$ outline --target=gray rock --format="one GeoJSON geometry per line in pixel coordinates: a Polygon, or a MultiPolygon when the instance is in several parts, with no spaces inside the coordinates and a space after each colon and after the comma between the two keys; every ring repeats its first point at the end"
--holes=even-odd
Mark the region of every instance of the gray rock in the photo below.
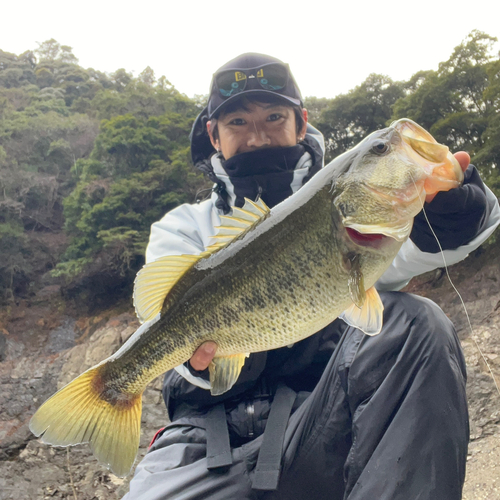
{"type": "Polygon", "coordinates": [[[50,332],[47,344],[44,351],[48,354],[52,354],[57,353],[75,346],[75,320],[71,318],[65,318],[59,327],[50,332]]]}

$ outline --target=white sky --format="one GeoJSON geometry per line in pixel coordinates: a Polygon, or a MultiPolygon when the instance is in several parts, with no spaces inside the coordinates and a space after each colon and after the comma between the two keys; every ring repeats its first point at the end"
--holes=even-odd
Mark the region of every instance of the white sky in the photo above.
{"type": "Polygon", "coordinates": [[[464,2],[447,2],[440,0],[388,1],[342,0],[321,2],[259,0],[249,1],[227,0],[146,0],[133,2],[125,0],[91,0],[75,3],[64,0],[23,0],[4,2],[1,11],[0,50],[17,54],[38,47],[37,43],[54,38],[62,45],[70,45],[83,67],[112,72],[122,67],[136,75],[150,65],[158,76],[164,75],[180,91],[189,96],[207,93],[212,73],[225,62],[244,52],[260,52],[275,56],[289,63],[304,96],[333,97],[358,85],[372,72],[389,75],[394,80],[406,80],[419,70],[436,69],[439,63],[446,60],[471,30],[478,29],[500,39],[500,0],[479,0],[464,2]]]}

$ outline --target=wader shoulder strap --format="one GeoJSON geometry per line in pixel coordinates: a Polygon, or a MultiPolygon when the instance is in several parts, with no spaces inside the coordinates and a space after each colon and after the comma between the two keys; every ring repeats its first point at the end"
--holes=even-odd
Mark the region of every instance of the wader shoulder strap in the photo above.
{"type": "Polygon", "coordinates": [[[220,467],[228,466],[232,464],[232,456],[230,446],[228,427],[226,417],[226,413],[224,403],[220,403],[212,407],[209,411],[206,418],[207,446],[207,468],[212,469],[220,467]]]}
{"type": "Polygon", "coordinates": [[[276,490],[278,485],[285,432],[289,417],[297,394],[291,389],[284,385],[280,385],[277,390],[272,404],[271,409],[264,433],[255,471],[255,475],[252,484],[252,489],[263,490],[276,490]]]}

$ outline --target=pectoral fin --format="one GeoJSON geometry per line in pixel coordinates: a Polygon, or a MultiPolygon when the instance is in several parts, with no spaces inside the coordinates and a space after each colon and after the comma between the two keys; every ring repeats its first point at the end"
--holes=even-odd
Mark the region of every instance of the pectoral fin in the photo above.
{"type": "Polygon", "coordinates": [[[364,286],[364,280],[360,265],[359,256],[355,255],[354,257],[350,259],[350,272],[348,280],[348,285],[351,298],[356,306],[359,308],[361,308],[365,302],[366,298],[366,294],[364,286]]]}
{"type": "Polygon", "coordinates": [[[373,287],[366,291],[366,298],[361,308],[354,304],[339,316],[343,320],[350,325],[361,330],[366,334],[371,336],[376,335],[381,332],[383,321],[383,313],[384,307],[379,295],[375,288],[373,287]]]}
{"type": "Polygon", "coordinates": [[[230,390],[237,380],[248,355],[243,353],[230,356],[222,357],[215,357],[212,361],[209,366],[211,389],[211,394],[215,396],[220,395],[230,390]]]}

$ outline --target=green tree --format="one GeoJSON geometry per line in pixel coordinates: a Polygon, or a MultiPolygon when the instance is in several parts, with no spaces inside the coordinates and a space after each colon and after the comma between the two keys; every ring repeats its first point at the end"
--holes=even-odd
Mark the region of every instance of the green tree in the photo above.
{"type": "Polygon", "coordinates": [[[206,183],[201,175],[192,172],[189,157],[189,133],[193,119],[176,113],[167,113],[145,119],[131,115],[119,116],[103,122],[90,159],[77,161],[72,172],[80,179],[73,192],[64,201],[65,228],[72,241],[62,261],[57,267],[56,276],[65,276],[69,283],[76,283],[85,278],[89,283],[104,273],[126,276],[128,284],[143,261],[143,256],[151,224],[162,217],[164,213],[181,203],[193,201],[197,190],[206,183]]]}
{"type": "Polygon", "coordinates": [[[58,58],[61,62],[71,64],[76,64],[78,63],[78,59],[76,57],[72,52],[72,47],[66,45],[62,45],[61,47],[60,45],[60,52],[58,58]]]}
{"type": "Polygon", "coordinates": [[[154,72],[151,67],[147,66],[139,75],[138,79],[143,83],[149,87],[152,87],[156,81],[155,75],[154,72]]]}
{"type": "Polygon", "coordinates": [[[392,115],[392,108],[395,102],[404,95],[403,84],[399,82],[394,82],[387,76],[371,74],[363,83],[346,94],[334,98],[327,106],[322,109],[317,126],[324,135],[327,148],[327,161],[350,149],[370,133],[386,126],[392,115]]]}
{"type": "Polygon", "coordinates": [[[41,43],[37,42],[38,48],[33,52],[38,56],[40,61],[51,62],[57,61],[68,64],[77,64],[78,60],[72,52],[72,47],[65,45],[61,45],[53,38],[41,43]]]}
{"type": "MultiPolygon", "coordinates": [[[[136,78],[123,68],[109,74],[80,66],[70,47],[51,39],[38,45],[38,49],[18,55],[0,51],[0,302],[30,295],[33,283],[46,283],[53,279],[66,280],[65,291],[88,297],[93,304],[98,293],[108,293],[111,301],[121,289],[129,296],[134,273],[140,266],[151,223],[180,203],[192,202],[198,189],[208,185],[203,178],[192,170],[189,158],[189,134],[193,120],[206,104],[207,95],[190,99],[178,92],[165,76],[157,78],[149,66],[136,78]],[[44,249],[36,243],[39,239],[62,241],[57,251],[44,249]],[[47,272],[57,264],[56,278],[49,278],[47,272]]],[[[372,75],[348,93],[331,99],[308,97],[305,101],[310,121],[324,133],[328,148],[327,160],[349,149],[371,132],[388,124],[393,119],[405,116],[414,119],[452,149],[465,149],[471,152],[485,179],[500,195],[500,60],[492,51],[494,38],[474,30],[435,71],[421,71],[405,82],[394,82],[386,76],[372,75]]]]}
{"type": "Polygon", "coordinates": [[[118,84],[116,78],[112,87],[98,92],[92,100],[89,112],[94,112],[101,119],[110,119],[116,116],[130,114],[142,118],[162,115],[169,112],[174,112],[194,118],[198,111],[198,107],[188,98],[180,93],[172,86],[167,84],[161,79],[162,85],[151,86],[138,79],[134,79],[125,84],[127,77],[121,72],[118,84]],[[118,91],[117,85],[121,85],[118,91]]]}
{"type": "Polygon", "coordinates": [[[487,67],[489,83],[483,94],[484,99],[486,103],[486,107],[489,111],[487,115],[487,124],[481,138],[483,143],[482,146],[473,157],[473,161],[479,165],[487,183],[495,192],[500,197],[500,59],[487,67]]]}
{"type": "Polygon", "coordinates": [[[0,287],[0,300],[28,293],[27,284],[40,280],[42,275],[60,259],[34,250],[32,235],[45,232],[58,234],[65,225],[70,241],[63,264],[57,271],[63,274],[83,277],[82,289],[89,291],[106,269],[110,269],[108,276],[126,275],[129,268],[136,268],[143,253],[149,225],[167,210],[184,201],[191,201],[203,178],[190,171],[187,149],[190,126],[199,109],[197,103],[180,94],[164,76],[157,81],[149,66],[136,79],[122,68],[111,75],[80,67],[70,48],[52,39],[38,44],[38,49],[19,56],[0,51],[0,230],[2,237],[0,249],[0,287]],[[99,122],[102,117],[101,131],[97,142],[99,122]]]}
{"type": "Polygon", "coordinates": [[[38,47],[34,52],[39,57],[40,61],[54,61],[59,54],[61,50],[61,46],[56,40],[52,38],[41,43],[37,42],[38,47]]]}
{"type": "Polygon", "coordinates": [[[19,56],[4,52],[0,50],[0,88],[14,88],[21,87],[35,83],[36,79],[34,69],[35,68],[33,52],[28,51],[19,56]]]}
{"type": "Polygon", "coordinates": [[[100,133],[96,140],[95,146],[91,159],[98,159],[106,165],[106,175],[113,177],[122,177],[131,173],[146,170],[152,160],[159,159],[168,161],[170,155],[173,151],[181,146],[188,146],[189,127],[192,121],[188,118],[176,113],[170,113],[160,116],[153,116],[146,120],[135,117],[130,114],[116,117],[111,120],[104,120],[101,125],[100,133]]]}
{"type": "MultiPolygon", "coordinates": [[[[454,151],[463,149],[474,155],[479,154],[489,140],[491,153],[495,149],[492,144],[495,128],[494,123],[499,111],[498,103],[494,97],[496,93],[494,89],[499,74],[498,61],[494,60],[491,51],[495,38],[476,30],[471,32],[461,44],[456,47],[448,60],[440,64],[438,70],[417,73],[405,87],[407,95],[399,100],[394,107],[394,118],[407,117],[413,119],[431,132],[438,141],[446,144],[454,151]]],[[[490,175],[485,169],[484,174],[490,175]]]]}
{"type": "Polygon", "coordinates": [[[121,68],[111,74],[111,80],[113,84],[113,89],[119,92],[123,91],[127,86],[127,85],[133,81],[133,75],[125,70],[126,69],[121,68]]]}
{"type": "Polygon", "coordinates": [[[315,127],[320,121],[321,113],[332,104],[333,99],[329,98],[319,98],[310,96],[304,99],[304,106],[308,112],[308,121],[315,127]]]}
{"type": "Polygon", "coordinates": [[[0,123],[0,140],[2,144],[3,158],[0,164],[0,187],[4,200],[9,206],[16,206],[15,214],[19,222],[27,229],[42,228],[53,231],[62,229],[62,201],[72,188],[73,178],[71,172],[72,166],[78,158],[87,157],[91,152],[98,129],[98,123],[86,115],[70,115],[61,96],[61,89],[46,88],[31,97],[31,103],[21,111],[10,110],[0,123]]]}
{"type": "Polygon", "coordinates": [[[14,221],[2,219],[0,214],[0,255],[2,258],[0,260],[0,304],[4,304],[9,302],[17,295],[25,290],[29,282],[29,276],[31,269],[30,254],[31,254],[28,242],[22,227],[14,221]]]}

